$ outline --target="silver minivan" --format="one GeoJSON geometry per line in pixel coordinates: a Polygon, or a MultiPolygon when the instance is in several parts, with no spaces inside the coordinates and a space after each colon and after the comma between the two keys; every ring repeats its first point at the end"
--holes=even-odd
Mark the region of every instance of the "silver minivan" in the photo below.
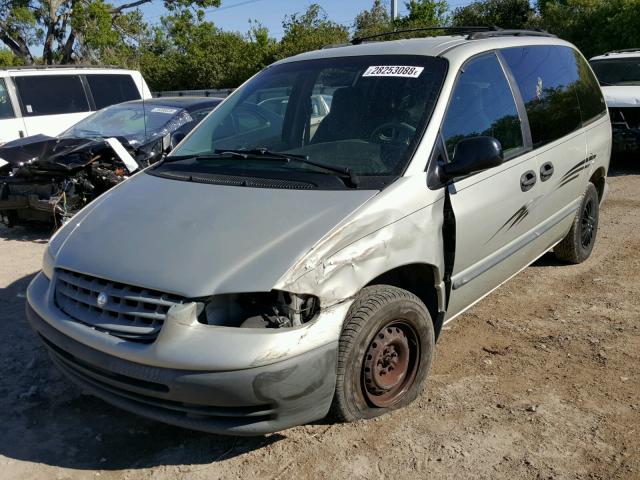
{"type": "Polygon", "coordinates": [[[47,347],[55,364],[82,388],[119,407],[153,419],[198,430],[235,434],[261,434],[324,418],[330,411],[342,422],[373,417],[408,404],[423,391],[440,328],[549,250],[568,263],[584,262],[594,246],[611,150],[611,124],[599,85],[584,57],[570,44],[541,32],[468,30],[444,36],[358,44],[306,53],[272,64],[247,81],[193,130],[164,161],[145,169],[93,201],[52,237],[45,254],[43,268],[28,287],[27,318],[47,347]],[[329,110],[316,125],[312,100],[321,95],[329,110]],[[283,106],[280,112],[265,107],[271,97],[283,106]]]}

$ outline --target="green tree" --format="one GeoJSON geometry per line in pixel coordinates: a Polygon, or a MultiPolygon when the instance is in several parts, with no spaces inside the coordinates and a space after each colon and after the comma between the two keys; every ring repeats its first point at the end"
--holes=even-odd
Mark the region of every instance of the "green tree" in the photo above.
{"type": "MultiPolygon", "coordinates": [[[[118,58],[117,51],[134,49],[146,27],[137,7],[154,0],[135,0],[115,6],[102,0],[0,0],[0,41],[25,63],[30,64],[35,61],[31,49],[35,45],[43,46],[43,61],[48,64],[99,60],[103,61],[102,56],[118,58]]],[[[171,12],[175,13],[219,5],[220,0],[163,0],[163,6],[171,12]]]]}
{"type": "Polygon", "coordinates": [[[374,35],[390,31],[394,28],[387,6],[383,4],[381,0],[375,0],[370,10],[364,10],[357,15],[354,21],[354,37],[362,37],[374,35]]]}
{"type": "Polygon", "coordinates": [[[542,27],[575,44],[588,56],[623,48],[640,47],[640,0],[539,0],[538,5],[541,15],[542,27]]]}
{"type": "Polygon", "coordinates": [[[268,36],[268,31],[258,23],[254,22],[247,34],[223,31],[210,22],[204,21],[202,17],[188,11],[162,19],[162,25],[154,29],[152,37],[144,46],[141,56],[141,70],[152,89],[157,90],[205,89],[235,87],[266,65],[272,62],[276,55],[277,42],[268,36]]]}
{"type": "Polygon", "coordinates": [[[528,0],[484,0],[474,2],[467,6],[456,8],[452,15],[451,21],[453,26],[498,26],[503,28],[516,29],[528,28],[535,25],[536,21],[536,12],[531,6],[528,0]]]}
{"type": "Polygon", "coordinates": [[[18,66],[23,64],[9,49],[0,48],[0,67],[5,67],[18,66]]]}
{"type": "Polygon", "coordinates": [[[326,13],[319,5],[314,3],[310,5],[304,13],[296,13],[285,16],[283,23],[284,34],[280,43],[279,52],[279,57],[284,58],[304,52],[321,48],[326,45],[346,43],[349,37],[349,33],[347,28],[333,21],[329,20],[326,13]]]}
{"type": "Polygon", "coordinates": [[[405,29],[427,27],[446,26],[449,21],[447,13],[448,11],[448,3],[444,0],[411,0],[404,3],[408,11],[407,15],[395,20],[396,28],[405,29]]]}

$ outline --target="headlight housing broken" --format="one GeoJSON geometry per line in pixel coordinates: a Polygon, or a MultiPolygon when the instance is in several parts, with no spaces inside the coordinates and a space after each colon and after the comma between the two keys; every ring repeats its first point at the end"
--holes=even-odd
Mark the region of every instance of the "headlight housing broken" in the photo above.
{"type": "Polygon", "coordinates": [[[198,301],[198,321],[203,324],[219,326],[249,328],[288,328],[300,326],[314,319],[319,309],[319,299],[312,295],[301,295],[288,292],[274,290],[269,292],[231,294],[215,295],[203,301],[198,301]]]}

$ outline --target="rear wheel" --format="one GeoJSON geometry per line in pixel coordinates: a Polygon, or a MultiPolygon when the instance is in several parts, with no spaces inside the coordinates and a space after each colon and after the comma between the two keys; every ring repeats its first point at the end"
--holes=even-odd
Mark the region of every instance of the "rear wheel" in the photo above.
{"type": "Polygon", "coordinates": [[[337,381],[333,407],[334,414],[342,421],[350,421],[378,416],[409,404],[422,392],[431,363],[435,341],[433,324],[425,305],[414,295],[402,289],[383,285],[364,288],[349,311],[339,343],[337,381]]]}
{"type": "Polygon", "coordinates": [[[599,215],[599,197],[595,186],[591,183],[589,183],[586,190],[570,231],[564,239],[554,248],[554,252],[557,258],[561,260],[576,264],[583,262],[589,257],[595,244],[597,234],[599,215]]]}

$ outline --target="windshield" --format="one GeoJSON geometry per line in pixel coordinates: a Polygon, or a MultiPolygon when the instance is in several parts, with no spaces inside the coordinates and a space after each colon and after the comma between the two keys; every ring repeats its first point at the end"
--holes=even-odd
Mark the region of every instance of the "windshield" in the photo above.
{"type": "Polygon", "coordinates": [[[403,171],[431,114],[446,72],[447,60],[432,57],[396,55],[392,56],[368,56],[332,58],[285,63],[267,68],[235,93],[195,129],[168,157],[165,168],[181,168],[190,165],[217,171],[223,167],[227,169],[242,166],[243,176],[255,168],[264,175],[265,171],[306,171],[314,173],[337,174],[328,169],[315,167],[311,162],[352,172],[360,176],[396,176],[403,171]],[[255,153],[258,149],[262,153],[295,155],[310,162],[289,158],[289,162],[263,161],[255,153]],[[254,151],[251,155],[231,155],[223,163],[219,157],[229,150],[254,151]]]}
{"type": "Polygon", "coordinates": [[[144,104],[140,102],[115,105],[105,108],[82,120],[60,135],[64,137],[77,137],[81,138],[92,137],[125,137],[131,145],[146,143],[155,138],[161,137],[176,130],[182,126],[193,121],[191,115],[185,110],[181,108],[156,104],[144,104]]]}
{"type": "Polygon", "coordinates": [[[622,58],[591,61],[591,65],[602,86],[640,86],[640,56],[633,58],[622,58]]]}

